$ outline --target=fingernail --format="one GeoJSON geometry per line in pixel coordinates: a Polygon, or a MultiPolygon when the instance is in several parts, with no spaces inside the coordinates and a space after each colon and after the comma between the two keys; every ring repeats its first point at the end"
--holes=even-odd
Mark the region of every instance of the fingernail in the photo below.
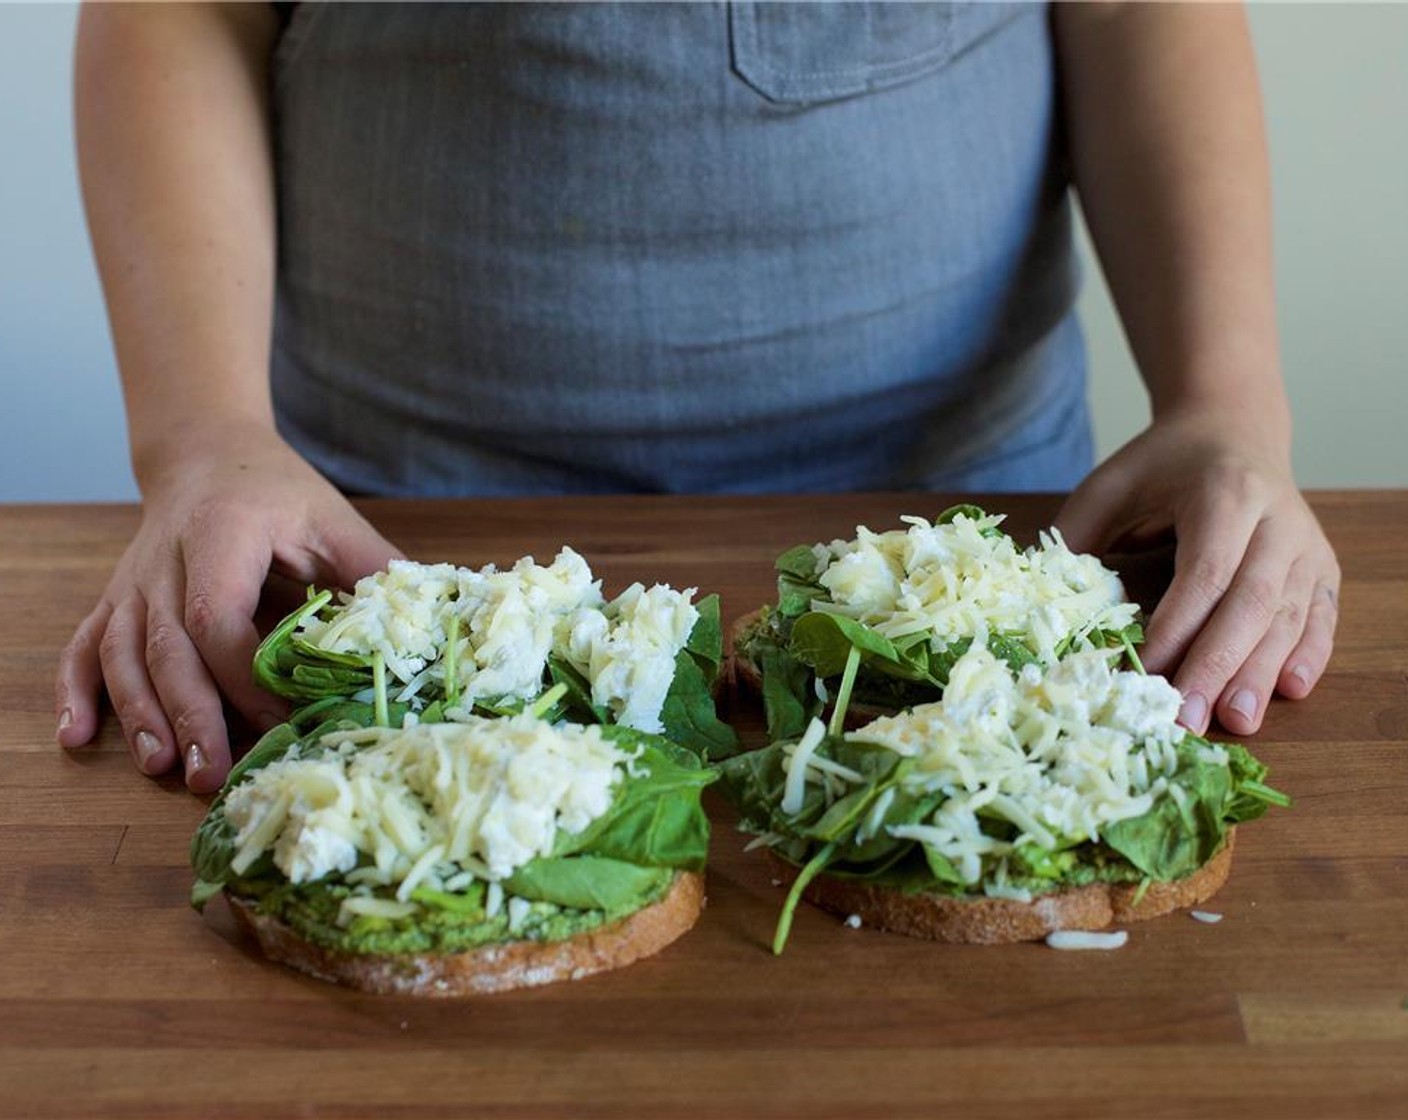
{"type": "Polygon", "coordinates": [[[65,707],[59,715],[57,723],[56,733],[56,737],[60,735],[73,724],[73,716],[70,708],[65,707]]]}
{"type": "Polygon", "coordinates": [[[1208,705],[1206,699],[1200,694],[1195,693],[1186,697],[1180,710],[1179,721],[1182,725],[1196,733],[1200,733],[1206,726],[1208,715],[1208,705]]]}
{"type": "Polygon", "coordinates": [[[1243,688],[1236,691],[1228,702],[1229,709],[1239,714],[1249,721],[1255,720],[1258,702],[1255,694],[1248,689],[1243,688]]]}
{"type": "Polygon", "coordinates": [[[1303,665],[1296,665],[1291,670],[1290,674],[1302,687],[1309,688],[1310,684],[1310,675],[1308,669],[1303,665]]]}
{"type": "Polygon", "coordinates": [[[138,732],[134,739],[133,745],[139,768],[144,772],[148,772],[154,759],[162,749],[162,745],[155,735],[148,731],[143,730],[138,732]]]}
{"type": "Polygon", "coordinates": [[[192,742],[185,748],[185,769],[188,777],[206,768],[208,764],[207,756],[199,744],[192,742]]]}

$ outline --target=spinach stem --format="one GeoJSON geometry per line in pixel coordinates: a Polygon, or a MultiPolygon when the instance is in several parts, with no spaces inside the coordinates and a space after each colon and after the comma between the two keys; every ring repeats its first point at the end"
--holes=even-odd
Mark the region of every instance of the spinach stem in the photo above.
{"type": "Polygon", "coordinates": [[[1133,664],[1137,672],[1142,676],[1147,676],[1147,671],[1136,651],[1134,644],[1129,638],[1127,633],[1122,635],[1123,644],[1127,656],[1133,664]]]}
{"type": "Polygon", "coordinates": [[[377,726],[384,727],[390,727],[390,721],[386,682],[386,673],[384,655],[379,651],[372,654],[372,662],[374,697],[374,716],[377,726]]]}
{"type": "Polygon", "coordinates": [[[527,710],[536,718],[540,719],[569,691],[566,682],[559,682],[538,697],[527,710]]]}
{"type": "Polygon", "coordinates": [[[861,652],[858,646],[852,645],[849,652],[827,732],[833,737],[839,737],[844,730],[846,714],[861,658],[861,652]]]}
{"type": "Polygon", "coordinates": [[[830,861],[836,850],[836,842],[832,841],[822,847],[816,855],[802,868],[794,882],[785,902],[776,930],[772,948],[775,955],[781,955],[789,936],[794,913],[805,887],[821,872],[830,861]]]}
{"type": "Polygon", "coordinates": [[[1135,893],[1131,903],[1131,909],[1137,908],[1142,901],[1153,882],[1152,877],[1146,875],[1141,881],[1135,893]]]}
{"type": "Polygon", "coordinates": [[[1283,808],[1291,806],[1291,798],[1280,791],[1256,781],[1246,781],[1241,784],[1242,791],[1260,800],[1283,808]]]}

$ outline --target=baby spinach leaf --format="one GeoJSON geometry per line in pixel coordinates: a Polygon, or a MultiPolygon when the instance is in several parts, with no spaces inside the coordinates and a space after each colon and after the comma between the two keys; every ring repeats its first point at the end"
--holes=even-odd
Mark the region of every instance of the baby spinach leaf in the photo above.
{"type": "Polygon", "coordinates": [[[774,741],[798,738],[822,705],[812,685],[813,676],[809,667],[794,657],[790,652],[775,645],[762,647],[760,664],[764,707],[769,739],[774,741]]]}
{"type": "Polygon", "coordinates": [[[987,641],[987,647],[995,656],[1006,663],[1014,674],[1019,673],[1027,664],[1037,664],[1039,660],[1035,653],[1027,646],[1020,636],[998,632],[990,634],[987,641]]]}
{"type": "Polygon", "coordinates": [[[920,844],[921,848],[930,873],[937,882],[964,885],[964,880],[954,865],[946,856],[927,845],[920,844]]]}
{"type": "Polygon", "coordinates": [[[1180,766],[1173,779],[1184,793],[1183,797],[1167,796],[1159,798],[1147,814],[1104,826],[1103,841],[1146,875],[1164,882],[1183,877],[1202,867],[1222,846],[1227,828],[1223,812],[1230,799],[1232,780],[1228,766],[1199,758],[1192,750],[1180,750],[1180,766]]]}
{"type": "Polygon", "coordinates": [[[638,908],[642,899],[663,889],[674,876],[674,869],[667,867],[639,866],[635,863],[593,855],[538,858],[518,868],[504,883],[505,889],[515,896],[581,910],[601,910],[612,913],[638,908]]]}
{"type": "Polygon", "coordinates": [[[689,650],[681,650],[676,657],[674,677],[666,694],[661,713],[665,736],[695,751],[703,758],[713,760],[725,757],[738,751],[738,739],[732,727],[718,718],[709,679],[689,650]]]}
{"type": "Polygon", "coordinates": [[[222,892],[225,885],[224,881],[212,882],[197,877],[192,889],[191,896],[191,906],[198,911],[202,911],[211,899],[222,892]]]}
{"type": "Polygon", "coordinates": [[[761,833],[768,832],[775,813],[780,812],[779,805],[782,793],[780,756],[782,747],[779,742],[764,748],[744,753],[723,761],[718,767],[723,779],[725,792],[741,816],[741,826],[750,831],[761,833]]]}
{"type": "Polygon", "coordinates": [[[613,806],[579,834],[559,833],[552,855],[594,854],[624,860],[644,866],[663,866],[701,870],[707,858],[709,825],[700,800],[701,790],[719,777],[716,770],[701,767],[696,756],[655,736],[618,727],[603,728],[603,735],[627,749],[642,748],[632,766],[637,775],[620,784],[613,806]]]}
{"type": "MultiPolygon", "coordinates": [[[[935,525],[952,524],[959,516],[963,516],[972,521],[977,521],[986,517],[987,513],[982,507],[969,503],[960,503],[948,507],[938,514],[934,521],[935,525]]],[[[1003,535],[999,529],[988,530],[988,534],[1003,535]]]]}
{"type": "Polygon", "coordinates": [[[1270,806],[1288,807],[1291,803],[1290,797],[1264,784],[1269,769],[1240,744],[1224,744],[1223,749],[1227,751],[1233,787],[1225,812],[1227,819],[1235,824],[1262,816],[1270,806]]]}
{"type": "Polygon", "coordinates": [[[596,704],[593,699],[589,682],[576,668],[554,654],[547,660],[549,675],[554,683],[566,685],[567,689],[563,702],[565,712],[574,722],[586,724],[604,724],[610,721],[610,711],[606,706],[596,704]]]}
{"type": "Polygon", "coordinates": [[[782,553],[775,561],[775,568],[779,573],[791,576],[800,581],[812,581],[818,576],[821,563],[814,547],[810,545],[798,545],[782,553]]]}
{"type": "Polygon", "coordinates": [[[700,666],[711,683],[718,671],[722,660],[723,647],[720,599],[717,594],[709,594],[695,604],[698,617],[688,637],[684,648],[700,662],[700,666]]]}
{"type": "Polygon", "coordinates": [[[894,644],[877,632],[861,623],[844,616],[813,611],[797,619],[792,631],[790,650],[794,657],[811,666],[820,677],[836,676],[843,671],[852,648],[858,648],[868,663],[881,662],[896,675],[909,675],[913,670],[901,657],[894,644]]]}
{"type": "Polygon", "coordinates": [[[829,592],[816,581],[821,565],[812,546],[799,545],[783,553],[774,563],[778,573],[778,613],[787,618],[794,618],[809,610],[813,601],[820,599],[829,601],[829,592]]]}
{"type": "Polygon", "coordinates": [[[259,645],[254,655],[253,672],[256,683],[267,690],[283,696],[279,690],[284,680],[284,674],[278,664],[279,654],[290,646],[292,635],[305,619],[314,614],[332,600],[332,591],[317,592],[310,586],[307,600],[303,605],[288,614],[259,645]]]}

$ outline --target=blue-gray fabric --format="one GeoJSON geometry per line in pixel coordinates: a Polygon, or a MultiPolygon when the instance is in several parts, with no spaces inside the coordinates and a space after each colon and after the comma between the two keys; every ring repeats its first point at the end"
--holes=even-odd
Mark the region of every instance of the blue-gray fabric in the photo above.
{"type": "Polygon", "coordinates": [[[1072,309],[1077,284],[1048,18],[1043,7],[987,4],[304,5],[297,9],[279,45],[274,83],[281,249],[272,381],[281,431],[342,488],[367,494],[438,495],[618,492],[782,492],[893,488],[1051,490],[1071,487],[1091,465],[1082,340],[1072,309]]]}

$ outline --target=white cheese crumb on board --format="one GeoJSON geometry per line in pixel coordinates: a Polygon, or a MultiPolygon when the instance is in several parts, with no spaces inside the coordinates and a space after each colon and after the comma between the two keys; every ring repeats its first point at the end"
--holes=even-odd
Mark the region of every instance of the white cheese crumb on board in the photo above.
{"type": "Polygon", "coordinates": [[[1053,931],[1046,937],[1046,944],[1051,948],[1063,950],[1110,950],[1119,948],[1126,944],[1128,937],[1127,931],[1102,932],[1069,930],[1053,931]]]}

